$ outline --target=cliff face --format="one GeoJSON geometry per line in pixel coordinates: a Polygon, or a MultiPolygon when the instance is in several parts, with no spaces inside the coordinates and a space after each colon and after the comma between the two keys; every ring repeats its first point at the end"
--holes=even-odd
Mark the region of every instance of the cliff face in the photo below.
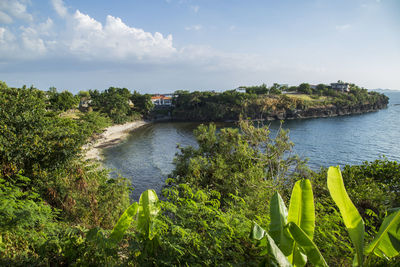
{"type": "Polygon", "coordinates": [[[307,118],[330,117],[347,115],[356,114],[360,114],[364,113],[373,112],[387,107],[387,103],[383,102],[382,103],[370,104],[365,104],[350,106],[340,106],[332,105],[316,107],[311,107],[306,109],[284,110],[272,113],[267,116],[267,120],[271,120],[298,119],[307,118]]]}
{"type": "Polygon", "coordinates": [[[197,121],[202,122],[233,121],[237,121],[240,117],[253,120],[278,120],[327,117],[358,114],[375,111],[387,107],[388,99],[385,95],[368,95],[362,99],[351,96],[354,100],[347,99],[347,95],[334,99],[335,101],[328,104],[316,101],[312,102],[299,100],[283,96],[272,96],[255,98],[248,100],[239,101],[235,102],[221,101],[217,103],[210,101],[201,101],[193,105],[188,105],[185,107],[178,106],[171,110],[171,115],[170,119],[174,121],[197,121]]]}

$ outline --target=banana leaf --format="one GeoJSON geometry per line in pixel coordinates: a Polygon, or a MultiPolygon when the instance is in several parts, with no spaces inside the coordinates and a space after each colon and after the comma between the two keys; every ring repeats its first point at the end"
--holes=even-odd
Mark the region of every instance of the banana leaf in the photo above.
{"type": "Polygon", "coordinates": [[[290,222],[291,223],[288,223],[287,227],[291,235],[294,240],[298,245],[305,253],[309,261],[315,266],[328,266],[325,260],[321,254],[319,250],[315,244],[303,230],[294,223],[290,222]]]}
{"type": "Polygon", "coordinates": [[[287,223],[288,212],[286,207],[279,193],[277,191],[271,199],[270,206],[270,218],[271,220],[269,230],[270,235],[274,240],[276,244],[282,251],[286,255],[290,255],[293,245],[293,241],[289,236],[288,238],[287,230],[285,227],[287,223]]]}
{"type": "Polygon", "coordinates": [[[334,201],[339,208],[341,214],[345,225],[351,239],[356,250],[356,258],[355,265],[359,266],[363,266],[364,248],[364,235],[365,231],[364,227],[364,223],[361,216],[349,197],[346,191],[343,181],[339,166],[335,167],[330,166],[328,170],[328,175],[327,182],[329,191],[334,201]]]}
{"type": "MultiPolygon", "coordinates": [[[[296,182],[292,192],[289,208],[288,219],[288,223],[292,222],[299,226],[309,237],[312,241],[315,225],[315,214],[314,201],[312,189],[310,181],[307,179],[303,179],[296,182]]],[[[294,243],[290,254],[288,257],[289,261],[295,266],[304,266],[307,261],[307,256],[301,251],[296,243],[294,243]]]]}
{"type": "Polygon", "coordinates": [[[158,197],[155,191],[150,189],[145,191],[141,195],[139,200],[138,221],[137,226],[138,224],[138,230],[147,236],[151,241],[155,235],[154,226],[154,220],[160,210],[158,203],[158,197]]]}
{"type": "Polygon", "coordinates": [[[365,252],[369,253],[373,252],[376,255],[382,258],[391,258],[399,255],[400,249],[400,208],[392,209],[392,213],[385,217],[383,222],[376,237],[367,248],[365,252]]]}
{"type": "Polygon", "coordinates": [[[110,240],[111,242],[116,243],[120,242],[127,229],[128,229],[131,223],[134,219],[138,211],[138,203],[135,202],[127,208],[121,216],[116,224],[113,229],[110,235],[110,240]]]}

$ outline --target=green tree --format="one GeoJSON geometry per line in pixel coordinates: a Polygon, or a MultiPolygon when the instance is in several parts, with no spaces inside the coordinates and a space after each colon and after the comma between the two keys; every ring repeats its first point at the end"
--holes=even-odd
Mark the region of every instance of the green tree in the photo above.
{"type": "Polygon", "coordinates": [[[134,92],[130,98],[130,99],[134,105],[134,110],[144,115],[149,113],[154,107],[154,105],[151,100],[151,95],[147,94],[143,94],[143,95],[136,91],[134,91],[134,92]]]}
{"type": "Polygon", "coordinates": [[[50,105],[50,108],[55,111],[64,111],[77,107],[77,106],[79,102],[79,97],[76,97],[71,93],[67,91],[62,91],[64,92],[59,93],[55,90],[57,89],[53,87],[49,89],[48,93],[50,105]]]}
{"type": "Polygon", "coordinates": [[[250,205],[254,204],[271,192],[268,187],[282,188],[283,183],[290,183],[290,169],[297,166],[299,162],[296,156],[285,156],[291,149],[293,145],[289,140],[286,132],[281,129],[278,133],[276,138],[271,138],[268,127],[257,128],[247,122],[241,121],[240,126],[241,132],[237,129],[223,129],[218,133],[214,124],[207,126],[201,125],[194,133],[200,148],[187,147],[182,149],[175,160],[176,167],[171,176],[178,183],[187,183],[199,189],[215,190],[221,194],[221,202],[224,206],[232,194],[244,198],[250,205]]]}
{"type": "Polygon", "coordinates": [[[131,94],[128,89],[124,88],[120,88],[110,87],[110,88],[101,93],[97,90],[89,91],[91,96],[92,101],[91,105],[94,109],[106,114],[112,119],[114,123],[122,123],[126,122],[131,114],[131,108],[129,105],[129,101],[131,94]]]}
{"type": "Polygon", "coordinates": [[[311,94],[312,92],[312,90],[309,84],[307,83],[303,83],[299,85],[298,90],[300,92],[306,94],[311,94]]]}

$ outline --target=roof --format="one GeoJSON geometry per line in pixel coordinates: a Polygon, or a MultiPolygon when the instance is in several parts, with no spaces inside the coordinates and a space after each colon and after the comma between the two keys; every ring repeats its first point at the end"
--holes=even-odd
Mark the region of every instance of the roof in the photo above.
{"type": "Polygon", "coordinates": [[[331,85],[349,85],[349,83],[337,82],[339,83],[331,83],[331,85]]]}
{"type": "Polygon", "coordinates": [[[169,100],[173,98],[168,96],[162,95],[155,95],[157,96],[152,96],[151,99],[154,100],[162,99],[169,100]]]}

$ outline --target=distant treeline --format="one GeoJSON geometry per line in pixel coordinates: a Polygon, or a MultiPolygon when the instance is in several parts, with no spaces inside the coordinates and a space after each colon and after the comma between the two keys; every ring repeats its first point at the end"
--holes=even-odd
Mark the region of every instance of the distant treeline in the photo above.
{"type": "Polygon", "coordinates": [[[254,119],[274,119],[272,118],[284,119],[300,112],[307,113],[309,109],[319,108],[321,111],[325,108],[334,106],[339,114],[343,110],[356,110],[359,112],[375,110],[386,106],[389,98],[382,94],[375,92],[370,92],[353,84],[350,85],[350,92],[346,93],[332,89],[328,86],[321,84],[313,88],[307,83],[300,84],[302,85],[289,87],[276,84],[268,88],[265,84],[260,86],[240,87],[241,91],[235,90],[226,91],[221,93],[208,91],[204,92],[175,91],[176,96],[174,100],[173,119],[178,120],[211,121],[215,121],[238,120],[240,117],[254,119]]]}
{"type": "Polygon", "coordinates": [[[122,123],[143,118],[151,119],[160,116],[170,115],[171,120],[184,121],[237,121],[240,117],[258,120],[284,119],[308,117],[329,116],[364,112],[384,108],[387,104],[389,99],[385,95],[375,92],[370,92],[353,84],[349,84],[350,92],[343,92],[333,89],[327,85],[321,84],[314,86],[304,82],[298,86],[288,86],[275,83],[269,87],[265,84],[257,86],[249,86],[223,92],[207,91],[198,91],[192,92],[181,90],[175,91],[172,106],[162,109],[154,109],[150,94],[141,94],[136,91],[132,92],[126,88],[111,87],[103,91],[96,90],[82,91],[75,95],[67,91],[58,92],[56,88],[52,87],[47,91],[43,91],[47,109],[57,112],[63,112],[73,109],[79,109],[83,114],[94,110],[102,117],[114,123],[122,123]]]}
{"type": "Polygon", "coordinates": [[[43,96],[46,98],[47,108],[57,112],[58,111],[65,111],[78,108],[83,112],[92,111],[96,111],[109,118],[115,123],[123,123],[129,120],[140,118],[142,116],[148,114],[154,105],[151,101],[151,95],[147,94],[141,94],[135,90],[132,94],[127,88],[121,88],[111,87],[103,91],[96,90],[82,91],[75,95],[68,91],[57,92],[56,88],[52,87],[47,91],[43,91],[43,96]]]}

